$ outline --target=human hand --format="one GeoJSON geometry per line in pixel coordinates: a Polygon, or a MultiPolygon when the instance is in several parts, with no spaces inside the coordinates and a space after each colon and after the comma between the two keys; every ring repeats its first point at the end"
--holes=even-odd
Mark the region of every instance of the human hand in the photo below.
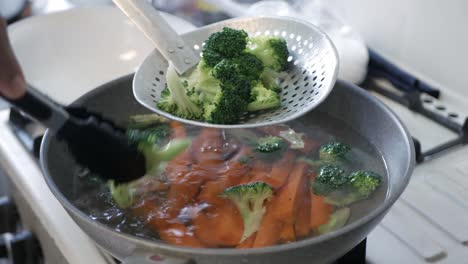
{"type": "Polygon", "coordinates": [[[14,54],[10,44],[7,32],[7,25],[6,21],[0,18],[0,94],[10,99],[16,99],[21,97],[25,93],[26,89],[26,83],[20,66],[14,54]]]}

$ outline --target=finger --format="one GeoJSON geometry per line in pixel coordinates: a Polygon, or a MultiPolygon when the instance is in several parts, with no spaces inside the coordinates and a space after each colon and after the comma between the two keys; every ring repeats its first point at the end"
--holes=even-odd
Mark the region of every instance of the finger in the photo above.
{"type": "Polygon", "coordinates": [[[0,93],[10,99],[15,99],[20,97],[24,94],[26,90],[26,86],[24,78],[19,64],[14,54],[9,41],[7,30],[7,25],[5,21],[0,18],[0,93]]]}

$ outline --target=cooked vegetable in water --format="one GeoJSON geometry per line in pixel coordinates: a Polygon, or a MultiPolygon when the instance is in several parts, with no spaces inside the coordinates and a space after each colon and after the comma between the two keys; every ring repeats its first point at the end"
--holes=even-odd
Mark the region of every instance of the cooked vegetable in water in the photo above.
{"type": "MultiPolygon", "coordinates": [[[[138,143],[144,151],[149,163],[155,162],[145,177],[131,183],[119,185],[109,182],[105,187],[93,187],[100,197],[111,194],[112,198],[97,209],[95,203],[102,198],[93,198],[91,190],[86,198],[80,197],[81,207],[95,219],[114,224],[115,229],[150,239],[159,239],[174,245],[213,248],[249,248],[262,247],[291,242],[335,231],[370,211],[385,197],[386,187],[385,170],[376,153],[366,148],[351,146],[344,142],[365,142],[348,130],[345,137],[330,136],[324,128],[293,122],[289,124],[249,129],[237,129],[223,130],[187,126],[151,115],[131,117],[127,132],[129,139],[138,143]],[[337,140],[344,137],[346,141],[337,140]]],[[[96,186],[97,182],[89,182],[87,186],[96,186]]]]}
{"type": "Polygon", "coordinates": [[[289,54],[286,41],[282,38],[265,36],[249,37],[245,31],[225,27],[222,31],[214,33],[208,38],[203,48],[203,56],[197,67],[187,76],[179,76],[171,64],[168,68],[166,77],[167,87],[161,92],[161,98],[157,104],[160,109],[177,116],[188,119],[197,120],[203,120],[211,123],[228,124],[237,123],[246,112],[253,112],[278,108],[280,104],[280,88],[277,81],[286,67],[289,54]]]}

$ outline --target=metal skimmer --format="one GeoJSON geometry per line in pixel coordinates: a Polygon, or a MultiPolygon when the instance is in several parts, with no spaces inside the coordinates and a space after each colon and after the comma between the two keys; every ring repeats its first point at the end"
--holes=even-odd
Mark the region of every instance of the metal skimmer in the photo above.
{"type": "Polygon", "coordinates": [[[209,25],[179,36],[161,17],[158,11],[144,0],[113,0],[129,17],[153,42],[157,48],[146,58],[137,71],[133,83],[133,91],[137,101],[152,111],[171,119],[193,125],[223,128],[241,128],[268,125],[286,122],[299,117],[318,106],[330,93],[336,81],[338,70],[338,57],[337,52],[333,44],[326,34],[314,26],[306,22],[290,18],[278,17],[255,17],[231,19],[209,25]],[[227,125],[215,124],[183,119],[165,112],[157,108],[156,104],[166,84],[165,74],[169,65],[168,61],[172,62],[179,74],[186,72],[198,63],[202,55],[201,51],[205,41],[212,33],[222,30],[223,26],[246,30],[250,36],[266,35],[283,37],[287,42],[290,54],[288,59],[289,65],[286,76],[279,81],[282,88],[281,97],[281,105],[280,109],[254,113],[247,113],[238,124],[227,125]]]}

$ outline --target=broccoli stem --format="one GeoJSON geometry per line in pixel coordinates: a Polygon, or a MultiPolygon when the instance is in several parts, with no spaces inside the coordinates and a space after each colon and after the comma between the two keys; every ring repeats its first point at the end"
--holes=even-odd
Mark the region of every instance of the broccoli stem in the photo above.
{"type": "Polygon", "coordinates": [[[148,172],[159,166],[160,163],[164,161],[170,161],[186,149],[190,144],[191,140],[186,138],[184,139],[176,139],[172,140],[165,146],[160,150],[157,145],[141,144],[138,146],[143,153],[145,157],[146,161],[146,165],[148,169],[148,172]]]}
{"type": "Polygon", "coordinates": [[[350,208],[346,207],[339,209],[330,215],[330,217],[327,223],[322,225],[318,227],[318,230],[319,234],[323,234],[335,231],[344,226],[347,222],[350,216],[351,212],[350,208]]]}
{"type": "Polygon", "coordinates": [[[129,117],[130,121],[128,128],[138,129],[145,128],[155,124],[166,123],[170,121],[166,118],[156,114],[143,114],[139,115],[134,115],[129,117]]]}
{"type": "Polygon", "coordinates": [[[176,103],[179,109],[179,113],[189,113],[196,117],[200,117],[203,113],[201,109],[190,100],[186,93],[185,88],[181,81],[181,80],[174,67],[172,63],[170,63],[166,74],[167,86],[170,91],[171,95],[173,99],[176,103]]]}

